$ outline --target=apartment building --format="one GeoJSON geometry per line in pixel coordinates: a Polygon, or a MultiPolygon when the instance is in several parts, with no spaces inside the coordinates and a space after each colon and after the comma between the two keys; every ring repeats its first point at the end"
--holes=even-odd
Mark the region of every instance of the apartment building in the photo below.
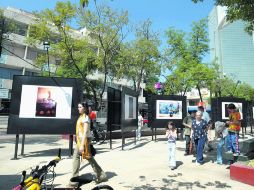
{"type": "MultiPolygon", "coordinates": [[[[4,34],[2,42],[2,51],[0,59],[0,113],[8,113],[8,109],[10,105],[11,92],[12,88],[12,83],[13,75],[26,75],[33,76],[40,75],[42,69],[47,69],[47,65],[45,62],[45,67],[39,68],[35,63],[36,58],[40,54],[46,53],[45,47],[40,43],[36,48],[28,46],[25,42],[25,40],[28,34],[28,30],[29,26],[35,18],[34,14],[15,8],[8,7],[4,9],[4,15],[6,22],[3,24],[8,24],[7,20],[12,20],[15,24],[15,30],[11,33],[4,34]]],[[[123,78],[119,80],[114,79],[111,78],[107,80],[107,84],[111,86],[132,86],[132,82],[127,79],[123,78]]],[[[78,38],[82,38],[87,37],[89,32],[84,28],[80,30],[71,30],[71,36],[78,38]]],[[[90,80],[97,80],[105,76],[97,71],[90,76],[89,77],[90,80]]],[[[50,71],[54,71],[55,66],[58,60],[53,59],[55,58],[50,57],[50,71]]],[[[145,102],[145,98],[143,96],[143,90],[145,87],[145,83],[141,83],[142,91],[139,97],[139,102],[145,102]]],[[[107,96],[105,91],[105,100],[107,96]]]]}

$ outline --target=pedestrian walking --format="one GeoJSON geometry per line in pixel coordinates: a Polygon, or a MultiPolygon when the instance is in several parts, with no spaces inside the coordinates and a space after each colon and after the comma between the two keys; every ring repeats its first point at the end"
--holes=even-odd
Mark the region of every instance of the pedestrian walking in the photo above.
{"type": "Polygon", "coordinates": [[[171,121],[169,121],[166,128],[166,136],[168,145],[169,157],[169,165],[171,169],[172,170],[176,169],[176,161],[175,157],[176,145],[176,140],[177,136],[176,127],[175,127],[173,122],[171,121]]]}
{"type": "Polygon", "coordinates": [[[212,142],[213,144],[212,134],[211,132],[212,128],[212,124],[211,119],[208,112],[205,110],[203,106],[199,106],[198,109],[198,111],[201,111],[203,116],[202,115],[202,119],[206,121],[208,125],[207,135],[207,139],[206,144],[208,148],[208,152],[212,151],[213,149],[212,142]]]}
{"type": "Polygon", "coordinates": [[[138,118],[138,127],[136,131],[136,137],[138,144],[140,142],[141,136],[141,130],[143,126],[143,118],[140,112],[139,111],[138,118]]]}
{"type": "MultiPolygon", "coordinates": [[[[94,171],[96,174],[96,182],[99,183],[103,181],[107,180],[107,176],[98,164],[94,158],[91,153],[90,145],[91,141],[91,136],[92,138],[90,127],[90,120],[88,114],[88,107],[87,103],[83,102],[78,104],[79,117],[76,124],[76,147],[73,156],[72,178],[80,176],[79,175],[80,163],[80,159],[86,159],[92,167],[94,171]]],[[[72,186],[76,186],[79,184],[76,182],[72,182],[71,179],[69,185],[72,186]]]]}
{"type": "Polygon", "coordinates": [[[185,126],[184,130],[185,140],[186,142],[185,153],[184,155],[186,156],[192,153],[190,151],[191,146],[190,148],[191,144],[191,132],[192,122],[194,118],[195,120],[195,116],[196,112],[194,111],[192,111],[190,115],[188,115],[183,119],[183,123],[181,123],[185,126]]]}
{"type": "Polygon", "coordinates": [[[203,151],[205,143],[207,139],[207,126],[208,128],[207,122],[203,119],[202,118],[202,112],[200,111],[199,110],[196,114],[196,116],[192,123],[192,130],[193,130],[192,134],[192,138],[195,144],[196,152],[196,163],[199,164],[203,164],[203,151]]]}

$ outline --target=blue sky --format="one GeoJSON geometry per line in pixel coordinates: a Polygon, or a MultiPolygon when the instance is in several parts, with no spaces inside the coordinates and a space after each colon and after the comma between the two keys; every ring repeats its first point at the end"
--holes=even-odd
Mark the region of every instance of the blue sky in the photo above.
{"type": "MultiPolygon", "coordinates": [[[[97,0],[98,3],[102,3],[107,4],[111,7],[118,10],[127,10],[129,14],[129,19],[132,24],[136,25],[141,22],[149,18],[153,22],[152,27],[153,31],[158,32],[162,41],[162,46],[165,46],[166,42],[164,34],[168,28],[173,26],[174,28],[182,30],[186,32],[190,32],[192,22],[197,21],[208,16],[213,7],[213,0],[206,0],[202,3],[195,4],[190,0],[130,0],[97,0]]],[[[52,9],[57,1],[58,0],[0,0],[0,7],[5,7],[9,6],[31,12],[34,11],[38,11],[42,10],[46,8],[52,9]]],[[[74,3],[79,3],[79,0],[70,0],[74,3]]],[[[208,62],[209,56],[207,56],[203,59],[208,62]]]]}
{"type": "MultiPolygon", "coordinates": [[[[97,0],[98,3],[102,2],[109,5],[115,9],[122,10],[128,10],[130,18],[130,23],[138,23],[145,20],[149,17],[153,23],[153,29],[163,34],[166,29],[171,26],[186,31],[190,31],[191,23],[207,16],[212,9],[213,5],[213,0],[207,0],[202,3],[195,4],[190,0],[132,0],[97,0]]],[[[0,0],[0,7],[5,7],[10,6],[16,8],[22,9],[30,12],[34,11],[38,11],[42,10],[46,8],[53,8],[57,0],[0,0]]],[[[79,0],[70,0],[74,3],[79,3],[79,0]]]]}

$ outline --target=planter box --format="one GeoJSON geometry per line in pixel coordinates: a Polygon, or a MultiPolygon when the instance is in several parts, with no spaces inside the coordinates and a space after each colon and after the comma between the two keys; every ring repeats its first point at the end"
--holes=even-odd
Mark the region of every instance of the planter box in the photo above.
{"type": "Polygon", "coordinates": [[[238,181],[254,186],[254,167],[252,167],[239,163],[235,163],[230,166],[230,178],[234,180],[238,181]]]}

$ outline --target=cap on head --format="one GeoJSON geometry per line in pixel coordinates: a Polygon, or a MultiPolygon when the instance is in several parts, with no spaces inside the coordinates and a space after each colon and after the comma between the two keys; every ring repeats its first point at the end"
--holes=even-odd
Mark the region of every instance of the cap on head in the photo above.
{"type": "Polygon", "coordinates": [[[236,109],[236,107],[233,103],[229,103],[231,104],[228,104],[227,108],[230,109],[236,109]]]}
{"type": "Polygon", "coordinates": [[[204,110],[204,107],[202,106],[198,106],[198,109],[203,110],[204,110]]]}

